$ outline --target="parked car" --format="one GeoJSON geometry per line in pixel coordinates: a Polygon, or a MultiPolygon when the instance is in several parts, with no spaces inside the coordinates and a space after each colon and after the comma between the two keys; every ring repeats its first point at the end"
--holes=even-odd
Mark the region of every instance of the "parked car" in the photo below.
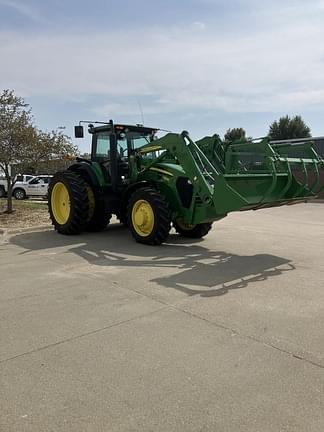
{"type": "MultiPolygon", "coordinates": [[[[39,197],[46,198],[47,194],[48,186],[51,180],[52,176],[50,175],[40,175],[36,176],[32,175],[20,174],[16,176],[16,181],[14,185],[12,194],[16,199],[21,200],[30,197],[39,197]]],[[[7,192],[7,182],[4,177],[0,177],[0,198],[6,196],[7,192]]]]}
{"type": "Polygon", "coordinates": [[[49,175],[37,175],[39,176],[34,176],[30,179],[26,181],[17,181],[13,188],[13,195],[17,200],[21,200],[30,197],[37,197],[46,198],[49,184],[53,176],[49,175]]]}

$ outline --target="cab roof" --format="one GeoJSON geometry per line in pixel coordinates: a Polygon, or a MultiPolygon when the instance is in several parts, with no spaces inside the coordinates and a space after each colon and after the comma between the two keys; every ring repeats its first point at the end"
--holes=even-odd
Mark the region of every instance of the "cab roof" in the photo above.
{"type": "MultiPolygon", "coordinates": [[[[142,133],[146,135],[154,134],[160,129],[156,128],[146,127],[142,125],[134,125],[118,124],[114,124],[114,129],[119,132],[137,132],[142,133]]],[[[106,125],[98,126],[94,127],[93,125],[89,125],[89,132],[92,133],[103,131],[110,131],[112,127],[110,123],[106,125]]]]}

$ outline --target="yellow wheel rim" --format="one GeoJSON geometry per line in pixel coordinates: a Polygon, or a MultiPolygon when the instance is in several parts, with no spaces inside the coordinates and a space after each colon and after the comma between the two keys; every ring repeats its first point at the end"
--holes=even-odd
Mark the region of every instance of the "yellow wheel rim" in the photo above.
{"type": "Polygon", "coordinates": [[[137,200],[133,206],[132,211],[131,217],[133,226],[137,234],[142,237],[148,237],[152,232],[154,227],[154,223],[155,219],[153,210],[151,206],[148,201],[144,200],[137,200]]]}
{"type": "Polygon", "coordinates": [[[176,222],[179,227],[180,228],[185,231],[189,231],[193,229],[197,225],[187,224],[185,223],[179,219],[177,219],[176,222]]]}
{"type": "Polygon", "coordinates": [[[90,220],[93,217],[95,209],[95,197],[92,189],[88,184],[86,188],[87,190],[87,192],[89,204],[89,215],[88,219],[90,220]]]}
{"type": "Polygon", "coordinates": [[[66,186],[61,182],[57,182],[54,186],[52,190],[51,199],[51,206],[53,215],[55,219],[58,224],[63,225],[68,221],[70,214],[71,209],[69,192],[66,186]]]}

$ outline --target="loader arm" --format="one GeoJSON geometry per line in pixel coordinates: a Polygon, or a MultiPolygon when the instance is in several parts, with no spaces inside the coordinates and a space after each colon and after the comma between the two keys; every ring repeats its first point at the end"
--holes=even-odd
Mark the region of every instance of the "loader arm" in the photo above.
{"type": "Polygon", "coordinates": [[[182,168],[193,187],[193,191],[191,204],[186,222],[191,223],[198,223],[204,220],[216,220],[225,216],[230,211],[237,210],[250,204],[227,183],[224,176],[213,164],[204,153],[190,137],[186,131],[180,134],[170,133],[155,142],[154,144],[167,151],[167,155],[163,155],[152,163],[152,167],[161,160],[172,157],[175,162],[182,168]]]}

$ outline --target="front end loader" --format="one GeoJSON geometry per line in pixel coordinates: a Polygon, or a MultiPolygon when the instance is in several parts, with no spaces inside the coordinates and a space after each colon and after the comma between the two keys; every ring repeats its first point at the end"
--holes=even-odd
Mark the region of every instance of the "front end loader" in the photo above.
{"type": "Polygon", "coordinates": [[[227,184],[243,198],[243,205],[238,210],[258,209],[302,202],[315,197],[323,190],[324,186],[320,184],[320,172],[324,170],[324,160],[315,152],[313,138],[274,141],[266,137],[255,140],[240,140],[230,143],[222,142],[217,134],[211,137],[206,137],[196,142],[196,144],[208,158],[216,170],[220,172],[227,184]]]}
{"type": "MultiPolygon", "coordinates": [[[[115,124],[111,121],[97,126],[90,124],[88,129],[92,137],[91,160],[79,159],[65,171],[56,173],[49,187],[49,212],[54,227],[60,234],[77,234],[83,231],[99,231],[105,228],[113,214],[128,227],[136,241],[157,246],[166,240],[172,225],[180,235],[193,238],[203,237],[210,231],[213,222],[222,218],[232,211],[255,209],[302,202],[315,196],[319,189],[319,172],[324,169],[324,161],[315,153],[311,142],[272,142],[265,138],[258,142],[244,141],[229,143],[222,142],[217,135],[194,142],[186,131],[180,134],[168,133],[162,138],[156,139],[158,129],[135,125],[115,124]],[[302,177],[295,174],[297,170],[302,177]]],[[[83,126],[75,127],[76,137],[83,137],[83,126]]]]}

